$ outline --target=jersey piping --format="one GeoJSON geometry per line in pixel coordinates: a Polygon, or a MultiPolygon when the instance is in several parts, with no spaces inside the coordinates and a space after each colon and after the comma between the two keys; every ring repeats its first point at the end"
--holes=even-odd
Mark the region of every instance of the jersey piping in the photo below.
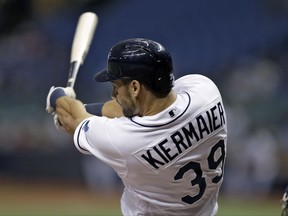
{"type": "Polygon", "coordinates": [[[165,126],[172,123],[178,119],[182,116],[183,116],[185,112],[186,112],[189,107],[191,103],[191,97],[186,91],[182,91],[188,96],[188,103],[184,111],[174,119],[166,123],[159,125],[148,125],[142,124],[133,120],[133,117],[128,118],[134,123],[140,126],[145,127],[151,127],[149,128],[160,127],[165,126]]]}
{"type": "Polygon", "coordinates": [[[90,153],[87,149],[83,148],[80,144],[79,139],[81,132],[82,129],[84,125],[88,122],[89,122],[89,120],[85,120],[81,125],[79,131],[78,129],[77,140],[77,147],[83,151],[89,153],[90,153]]]}

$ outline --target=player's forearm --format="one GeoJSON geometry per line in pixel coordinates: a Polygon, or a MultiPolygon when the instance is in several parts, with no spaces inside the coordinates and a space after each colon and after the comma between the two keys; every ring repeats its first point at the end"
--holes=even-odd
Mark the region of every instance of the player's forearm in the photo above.
{"type": "Polygon", "coordinates": [[[94,115],[87,113],[83,104],[83,103],[78,100],[65,96],[58,99],[57,98],[56,105],[56,111],[60,122],[67,132],[72,133],[76,130],[77,126],[85,119],[94,115]]]}
{"type": "Polygon", "coordinates": [[[120,117],[123,116],[122,109],[120,105],[115,100],[111,100],[103,104],[92,104],[84,106],[84,104],[78,100],[65,96],[64,96],[57,99],[56,104],[56,111],[60,122],[67,132],[72,133],[76,130],[77,126],[85,119],[94,115],[103,116],[110,118],[120,117]]]}

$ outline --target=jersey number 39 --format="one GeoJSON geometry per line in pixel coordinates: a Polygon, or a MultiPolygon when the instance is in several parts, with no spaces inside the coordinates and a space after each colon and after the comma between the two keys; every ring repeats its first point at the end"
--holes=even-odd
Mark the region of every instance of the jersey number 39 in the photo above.
{"type": "MultiPolygon", "coordinates": [[[[202,174],[201,164],[197,162],[190,161],[190,162],[180,168],[174,177],[175,181],[179,180],[183,178],[184,174],[191,170],[195,171],[196,177],[190,181],[192,186],[198,185],[199,187],[199,193],[193,196],[187,195],[182,197],[181,200],[186,203],[188,204],[192,204],[199,200],[203,195],[205,191],[206,187],[206,181],[202,174]]],[[[212,183],[216,184],[221,180],[223,176],[223,172],[225,156],[225,147],[224,140],[220,140],[219,142],[212,147],[209,155],[207,159],[208,163],[209,169],[217,169],[220,164],[221,164],[221,174],[216,176],[212,179],[212,183]],[[221,154],[219,158],[215,161],[215,160],[214,156],[218,149],[220,149],[221,154]]]]}

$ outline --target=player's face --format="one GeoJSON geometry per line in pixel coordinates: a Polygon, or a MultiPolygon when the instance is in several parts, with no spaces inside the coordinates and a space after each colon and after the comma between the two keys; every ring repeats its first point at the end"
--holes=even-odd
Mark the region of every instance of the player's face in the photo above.
{"type": "Polygon", "coordinates": [[[112,90],[112,98],[115,98],[118,104],[122,107],[122,111],[125,117],[131,117],[137,115],[137,107],[135,102],[131,96],[131,94],[129,91],[129,84],[122,84],[124,83],[120,80],[117,80],[112,82],[113,89],[112,90]]]}

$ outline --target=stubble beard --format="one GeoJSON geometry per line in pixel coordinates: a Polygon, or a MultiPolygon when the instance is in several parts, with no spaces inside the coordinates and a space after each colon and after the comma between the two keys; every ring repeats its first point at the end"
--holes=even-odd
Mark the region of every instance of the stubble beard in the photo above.
{"type": "Polygon", "coordinates": [[[129,92],[127,91],[126,95],[126,99],[121,102],[122,110],[124,116],[127,117],[132,117],[138,114],[136,112],[137,108],[136,105],[133,101],[131,96],[129,92]]]}

